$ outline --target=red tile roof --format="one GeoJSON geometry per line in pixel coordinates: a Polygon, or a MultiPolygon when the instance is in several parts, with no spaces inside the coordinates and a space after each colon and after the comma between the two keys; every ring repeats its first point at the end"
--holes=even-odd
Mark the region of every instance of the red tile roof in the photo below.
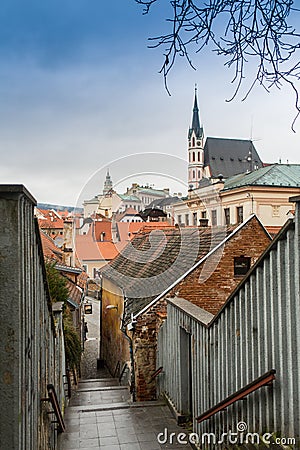
{"type": "Polygon", "coordinates": [[[111,231],[112,227],[112,223],[107,221],[95,221],[94,224],[94,237],[96,241],[101,241],[101,233],[105,233],[104,240],[105,241],[112,241],[112,235],[111,231]]]}
{"type": "Polygon", "coordinates": [[[63,230],[64,226],[64,221],[63,219],[59,219],[55,217],[52,221],[51,218],[41,219],[38,220],[38,221],[40,228],[45,229],[58,229],[63,230]]]}
{"type": "Polygon", "coordinates": [[[40,230],[42,245],[44,257],[45,259],[49,259],[54,260],[58,262],[62,262],[63,258],[63,254],[60,249],[56,246],[54,241],[44,232],[40,230]]]}

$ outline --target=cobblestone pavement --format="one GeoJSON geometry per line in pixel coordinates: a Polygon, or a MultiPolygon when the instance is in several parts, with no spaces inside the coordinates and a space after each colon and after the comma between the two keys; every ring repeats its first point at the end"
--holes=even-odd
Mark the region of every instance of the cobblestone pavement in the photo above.
{"type": "Polygon", "coordinates": [[[178,444],[178,434],[186,431],[178,427],[167,406],[161,402],[131,403],[128,388],[118,385],[118,380],[111,378],[105,369],[97,370],[97,359],[99,355],[99,309],[99,303],[92,301],[93,307],[93,316],[86,316],[89,331],[82,360],[82,377],[77,389],[73,394],[65,415],[66,432],[61,434],[59,442],[59,450],[157,450],[166,448],[171,449],[191,449],[188,444],[178,444]]]}

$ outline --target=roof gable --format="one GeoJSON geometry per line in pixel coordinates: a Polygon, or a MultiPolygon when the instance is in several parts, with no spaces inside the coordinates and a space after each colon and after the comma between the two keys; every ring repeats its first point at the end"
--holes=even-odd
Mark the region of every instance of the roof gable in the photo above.
{"type": "Polygon", "coordinates": [[[210,227],[200,228],[193,227],[181,229],[173,227],[167,227],[163,230],[152,234],[148,231],[139,233],[125,248],[120,255],[116,258],[101,271],[104,277],[109,279],[122,288],[126,297],[126,306],[124,314],[124,323],[128,322],[132,316],[139,312],[165,291],[192,267],[194,263],[204,257],[213,248],[223,240],[226,235],[232,231],[234,227],[226,230],[215,227],[213,231],[210,227]]]}

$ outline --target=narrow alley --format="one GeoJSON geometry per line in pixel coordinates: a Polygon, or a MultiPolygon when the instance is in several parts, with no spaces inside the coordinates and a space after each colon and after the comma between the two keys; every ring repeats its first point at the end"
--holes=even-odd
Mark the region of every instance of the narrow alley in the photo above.
{"type": "Polygon", "coordinates": [[[65,416],[66,432],[61,435],[60,449],[65,450],[89,450],[93,449],[112,450],[154,450],[164,448],[178,449],[182,448],[189,449],[189,444],[179,444],[176,436],[185,431],[177,425],[168,407],[162,401],[131,403],[128,387],[120,386],[117,378],[111,378],[105,369],[97,370],[97,358],[99,354],[99,301],[88,299],[93,306],[93,314],[85,317],[88,327],[88,332],[82,362],[82,377],[78,384],[77,390],[73,392],[69,407],[67,408],[65,416]],[[173,433],[173,437],[168,437],[173,433]]]}

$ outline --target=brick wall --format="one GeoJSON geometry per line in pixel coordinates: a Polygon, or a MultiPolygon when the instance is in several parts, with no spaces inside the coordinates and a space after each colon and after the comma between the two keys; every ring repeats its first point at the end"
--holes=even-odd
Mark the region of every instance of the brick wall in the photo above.
{"type": "Polygon", "coordinates": [[[215,256],[213,255],[208,259],[208,264],[203,264],[189,275],[172,290],[168,295],[170,297],[178,296],[191,302],[213,314],[216,314],[222,306],[230,294],[236,287],[243,277],[239,276],[234,276],[234,257],[238,257],[243,256],[251,258],[251,267],[266,248],[270,242],[270,239],[256,218],[255,216],[238,232],[226,243],[221,252],[216,255],[219,261],[215,267],[215,256]],[[209,278],[203,284],[199,279],[201,273],[211,269],[213,270],[209,278]]]}
{"type": "Polygon", "coordinates": [[[147,312],[143,316],[139,317],[135,326],[135,330],[133,340],[133,347],[135,367],[136,400],[141,401],[152,400],[156,399],[156,380],[152,377],[156,369],[157,334],[161,324],[166,316],[166,301],[163,299],[158,302],[147,312]]]}

